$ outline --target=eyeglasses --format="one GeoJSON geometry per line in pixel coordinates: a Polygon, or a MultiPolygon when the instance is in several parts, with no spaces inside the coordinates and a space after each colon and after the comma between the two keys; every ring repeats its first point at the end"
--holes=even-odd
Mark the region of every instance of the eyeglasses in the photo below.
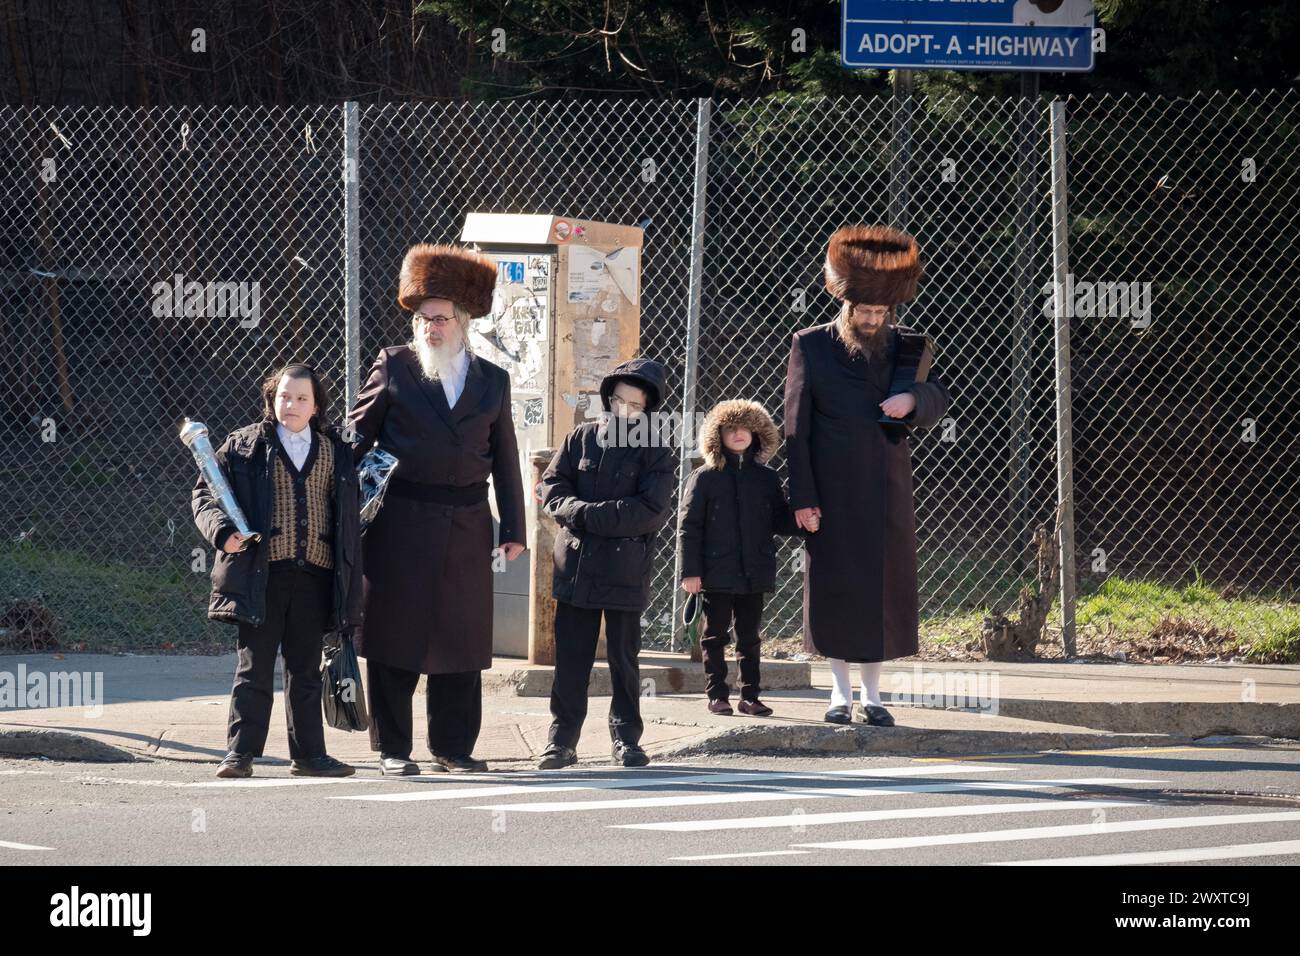
{"type": "Polygon", "coordinates": [[[414,313],[415,317],[429,323],[439,326],[444,325],[453,320],[453,317],[444,315],[431,316],[417,311],[414,313]]]}

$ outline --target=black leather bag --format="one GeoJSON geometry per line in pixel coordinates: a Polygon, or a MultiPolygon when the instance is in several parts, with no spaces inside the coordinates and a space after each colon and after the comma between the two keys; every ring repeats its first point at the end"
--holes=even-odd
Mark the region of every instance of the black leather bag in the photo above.
{"type": "Polygon", "coordinates": [[[322,667],[323,691],[322,695],[324,718],[331,727],[347,731],[362,731],[368,729],[369,723],[358,659],[350,635],[335,633],[326,638],[322,667]]]}

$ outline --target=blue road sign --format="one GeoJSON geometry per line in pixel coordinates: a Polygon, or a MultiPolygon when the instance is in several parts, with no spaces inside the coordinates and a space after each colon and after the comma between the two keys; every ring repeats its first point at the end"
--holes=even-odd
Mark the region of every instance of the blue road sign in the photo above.
{"type": "Polygon", "coordinates": [[[1087,72],[1093,69],[1092,33],[1094,21],[1092,0],[842,0],[842,62],[846,67],[871,68],[1087,72]]]}

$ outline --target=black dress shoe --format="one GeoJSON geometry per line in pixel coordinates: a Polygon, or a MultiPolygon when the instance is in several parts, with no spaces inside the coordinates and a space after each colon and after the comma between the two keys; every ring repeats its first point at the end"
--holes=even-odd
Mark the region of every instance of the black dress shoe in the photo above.
{"type": "Polygon", "coordinates": [[[440,769],[455,772],[487,772],[488,766],[485,761],[475,759],[468,755],[455,757],[434,755],[433,762],[435,771],[440,769]]]}
{"type": "Polygon", "coordinates": [[[848,705],[831,706],[826,712],[824,716],[824,721],[835,724],[839,724],[846,725],[852,723],[852,716],[850,708],[848,705]]]}
{"type": "Polygon", "coordinates": [[[294,775],[320,777],[341,777],[352,776],[355,772],[355,768],[329,756],[318,756],[292,761],[290,773],[294,775]]]}
{"type": "Polygon", "coordinates": [[[638,745],[615,740],[612,750],[612,755],[615,762],[620,764],[624,767],[640,767],[648,765],[650,759],[643,749],[638,745]]]}
{"type": "Polygon", "coordinates": [[[864,706],[859,704],[854,704],[854,717],[867,725],[880,726],[895,726],[895,721],[886,709],[881,705],[868,704],[864,706]]]}
{"type": "Polygon", "coordinates": [[[546,748],[539,761],[538,769],[543,770],[561,769],[577,763],[576,751],[570,747],[553,743],[546,748]]]}
{"type": "Polygon", "coordinates": [[[419,773],[419,766],[408,758],[389,756],[380,756],[380,767],[382,775],[414,775],[419,773]]]}
{"type": "Polygon", "coordinates": [[[220,778],[244,778],[251,777],[253,773],[253,764],[254,756],[250,754],[242,754],[231,751],[221,760],[216,776],[220,778]]]}

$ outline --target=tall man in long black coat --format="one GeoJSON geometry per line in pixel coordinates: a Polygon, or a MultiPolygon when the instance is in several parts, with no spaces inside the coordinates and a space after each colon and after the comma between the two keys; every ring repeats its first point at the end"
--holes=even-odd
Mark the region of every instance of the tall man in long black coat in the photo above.
{"type": "Polygon", "coordinates": [[[509,373],[468,351],[468,320],[490,312],[497,271],[491,259],[458,247],[417,245],[405,256],[399,280],[399,305],[413,315],[413,338],[409,344],[381,349],[349,417],[358,457],[375,444],[398,458],[380,511],[363,538],[364,622],[357,635],[358,651],[367,660],[367,693],[373,718],[372,735],[384,773],[409,774],[419,771],[412,761],[412,699],[421,673],[426,675],[428,741],[436,771],[486,769],[472,754],[481,724],[481,671],[491,666],[493,618],[493,523],[488,498],[489,476],[496,495],[501,552],[511,561],[523,550],[526,535],[522,478],[512,417],[509,373]]]}
{"type": "Polygon", "coordinates": [[[879,698],[880,662],[918,652],[918,591],[912,463],[909,442],[899,434],[887,432],[878,419],[882,411],[915,427],[930,427],[945,415],[950,396],[936,373],[897,396],[889,396],[898,341],[893,307],[913,297],[923,268],[914,238],[886,226],[852,226],[839,229],[831,238],[824,269],[827,288],[842,304],[838,320],[796,332],[792,340],[785,389],[785,426],[791,502],[800,526],[811,532],[806,545],[803,630],[805,649],[831,659],[834,684],[827,721],[846,724],[853,719],[849,662],[860,662],[862,674],[862,715],[868,723],[887,725],[893,722],[879,698]]]}

